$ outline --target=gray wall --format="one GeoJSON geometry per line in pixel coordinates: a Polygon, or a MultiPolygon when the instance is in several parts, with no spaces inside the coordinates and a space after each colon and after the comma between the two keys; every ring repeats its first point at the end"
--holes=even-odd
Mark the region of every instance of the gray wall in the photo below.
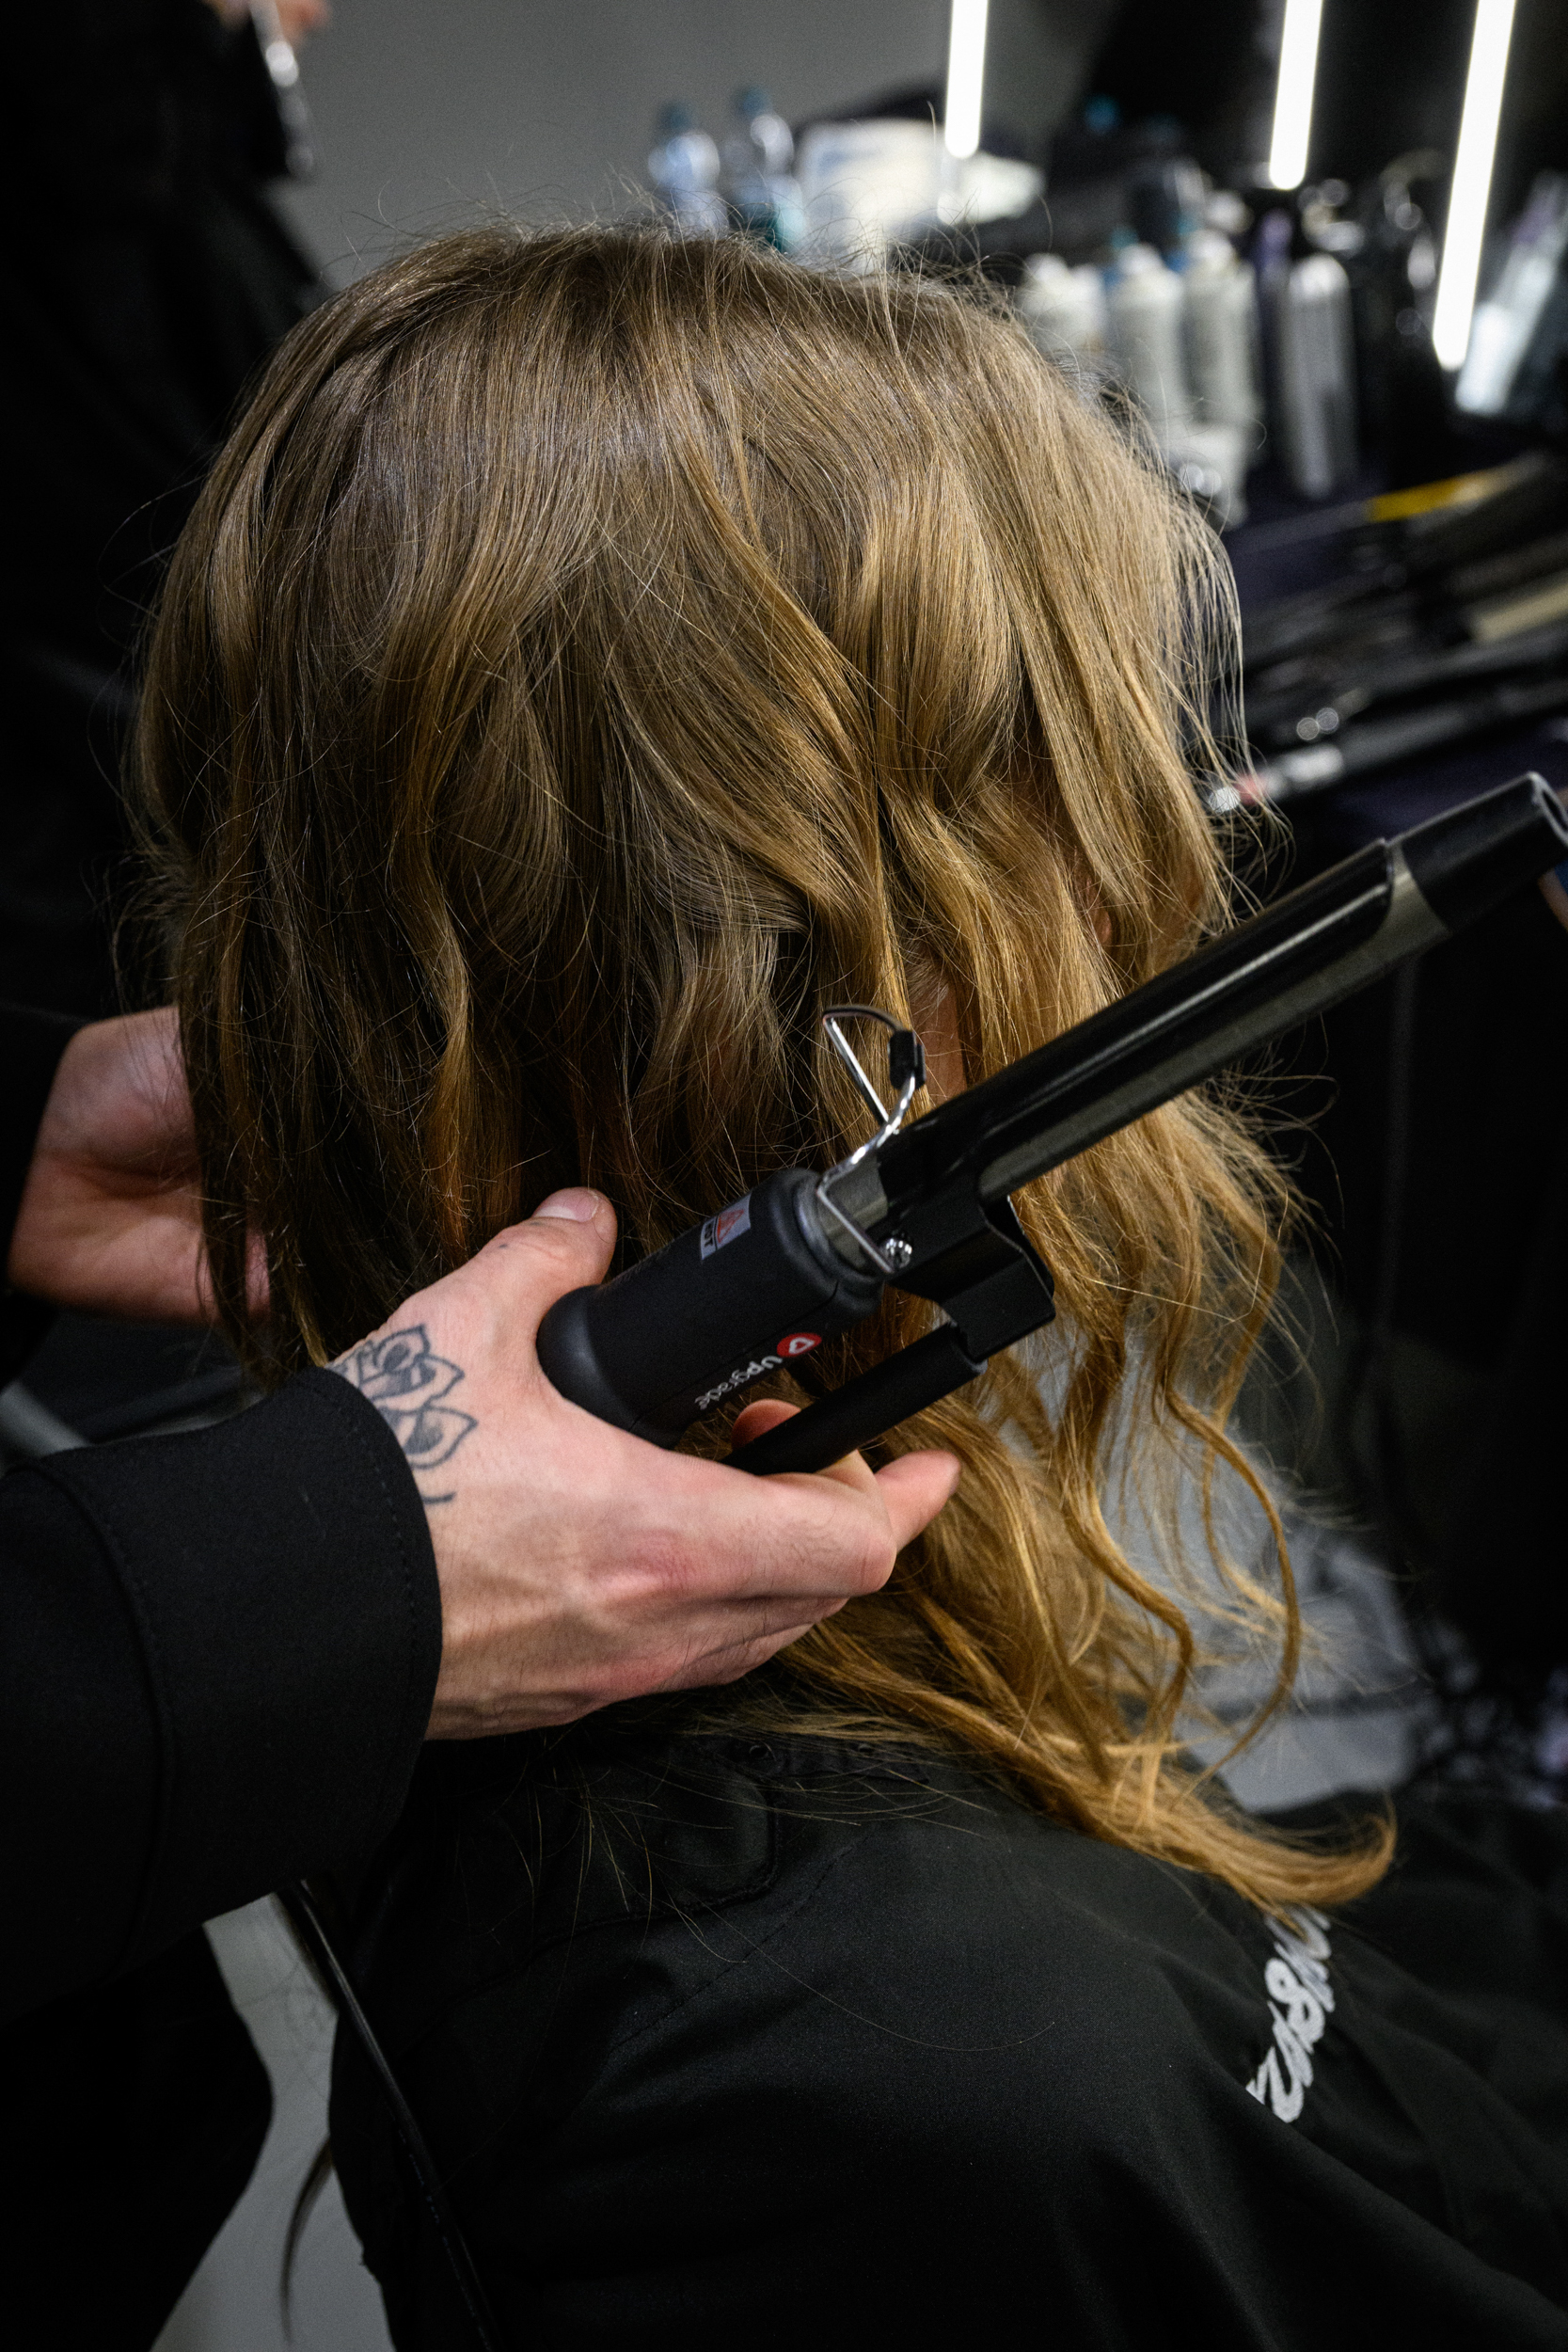
{"type": "Polygon", "coordinates": [[[594,215],[625,209],[644,178],[656,111],[666,99],[684,98],[716,136],[722,135],[736,87],[761,81],[792,120],[907,84],[941,80],[945,72],[948,0],[582,0],[546,7],[538,0],[335,0],[334,23],[303,52],[304,85],[316,122],[322,164],[315,183],[285,194],[284,206],[308,246],[341,281],[385,256],[401,238],[433,233],[497,204],[531,218],[594,215]]]}
{"type": "MultiPolygon", "coordinates": [[[[322,159],[315,182],[285,193],[282,204],[307,246],[341,283],[407,239],[455,226],[487,205],[535,219],[622,212],[638,200],[658,106],[679,97],[721,138],[736,87],[760,81],[792,121],[913,85],[941,85],[945,73],[949,0],[578,0],[562,8],[532,0],[335,0],[334,23],[304,51],[303,71],[322,159]]],[[[986,107],[1032,145],[1069,108],[1115,0],[991,0],[986,107]]]]}

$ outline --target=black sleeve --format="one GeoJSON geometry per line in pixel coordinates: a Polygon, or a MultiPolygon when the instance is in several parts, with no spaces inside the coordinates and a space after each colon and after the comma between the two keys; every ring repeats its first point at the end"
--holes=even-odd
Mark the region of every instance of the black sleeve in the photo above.
{"type": "Polygon", "coordinates": [[[60,1059],[71,1038],[83,1024],[71,1016],[0,1003],[0,1095],[6,1109],[0,1123],[0,1388],[12,1379],[47,1327],[53,1311],[45,1303],[11,1292],[4,1281],[4,1269],[38,1133],[60,1059]]]}
{"type": "Polygon", "coordinates": [[[338,1866],[386,1833],[400,1808],[427,1725],[441,1648],[439,1591],[423,1508],[404,1458],[376,1411],[335,1375],[312,1371],[249,1412],[198,1433],[70,1452],[11,1472],[0,1486],[0,1859],[11,1924],[0,1967],[0,2014],[11,2015],[121,1971],[167,1947],[187,1928],[296,1876],[338,1866]]]}

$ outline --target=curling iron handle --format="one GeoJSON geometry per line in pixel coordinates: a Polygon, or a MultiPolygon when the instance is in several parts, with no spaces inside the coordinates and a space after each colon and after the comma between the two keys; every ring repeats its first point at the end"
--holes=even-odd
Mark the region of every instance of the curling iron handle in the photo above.
{"type": "Polygon", "coordinates": [[[826,1236],[815,1214],[816,1174],[799,1168],[776,1171],[748,1194],[601,1287],[572,1292],[550,1308],[539,1327],[539,1365],[562,1394],[611,1423],[669,1448],[689,1425],[770,1372],[784,1367],[874,1311],[884,1293],[884,1279],[866,1265],[847,1266],[826,1236]]]}

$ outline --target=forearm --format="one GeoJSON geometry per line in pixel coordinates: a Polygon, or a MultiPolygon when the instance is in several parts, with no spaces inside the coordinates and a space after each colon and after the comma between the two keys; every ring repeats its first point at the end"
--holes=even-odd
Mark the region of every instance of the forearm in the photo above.
{"type": "Polygon", "coordinates": [[[0,2010],[10,2015],[164,1949],[189,1926],[298,1875],[338,1864],[380,1837],[395,1820],[429,1720],[441,1645],[439,1592],[421,1504],[397,1446],[374,1412],[332,1375],[309,1374],[249,1413],[193,1435],[71,1453],[11,1474],[0,1491],[0,1751],[9,1798],[1,1833],[12,1933],[0,1983],[0,2010]]]}

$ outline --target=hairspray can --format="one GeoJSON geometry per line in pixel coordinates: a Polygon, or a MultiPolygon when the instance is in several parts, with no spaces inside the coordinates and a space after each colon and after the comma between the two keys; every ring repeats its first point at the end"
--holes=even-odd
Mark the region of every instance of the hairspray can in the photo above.
{"type": "Polygon", "coordinates": [[[1354,349],[1350,284],[1344,268],[1333,256],[1318,252],[1293,263],[1280,287],[1275,314],[1278,425],[1286,469],[1292,485],[1304,496],[1322,499],[1340,488],[1354,471],[1357,457],[1354,349]]]}

